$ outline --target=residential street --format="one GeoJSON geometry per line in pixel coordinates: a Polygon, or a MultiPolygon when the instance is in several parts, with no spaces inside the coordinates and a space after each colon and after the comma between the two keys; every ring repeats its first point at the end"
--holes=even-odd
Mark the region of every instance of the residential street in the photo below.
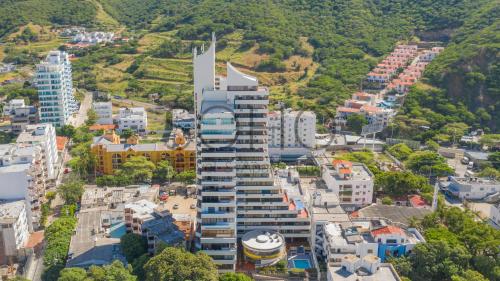
{"type": "Polygon", "coordinates": [[[85,92],[85,96],[82,102],[81,103],[80,108],[77,114],[70,117],[69,123],[75,127],[78,127],[84,124],[84,123],[87,118],[87,112],[90,108],[91,110],[92,102],[92,94],[88,92],[85,92]]]}

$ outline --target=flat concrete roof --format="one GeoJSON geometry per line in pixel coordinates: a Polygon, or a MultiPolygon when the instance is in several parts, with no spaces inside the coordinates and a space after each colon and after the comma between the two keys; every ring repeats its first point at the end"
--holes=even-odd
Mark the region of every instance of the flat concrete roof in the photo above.
{"type": "Polygon", "coordinates": [[[399,281],[401,280],[397,274],[390,265],[385,264],[381,264],[378,270],[374,274],[370,274],[364,270],[359,270],[355,273],[351,273],[347,271],[340,266],[328,267],[329,273],[334,281],[399,281]]]}
{"type": "Polygon", "coordinates": [[[384,218],[388,219],[393,222],[409,225],[411,217],[412,218],[422,219],[426,215],[431,213],[432,211],[428,209],[424,208],[419,208],[400,206],[377,205],[373,204],[375,205],[368,206],[357,211],[358,217],[361,218],[384,218]]]}

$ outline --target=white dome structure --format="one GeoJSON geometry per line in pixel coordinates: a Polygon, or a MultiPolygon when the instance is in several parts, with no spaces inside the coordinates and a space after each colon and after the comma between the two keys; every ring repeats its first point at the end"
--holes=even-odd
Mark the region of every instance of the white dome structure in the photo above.
{"type": "Polygon", "coordinates": [[[242,238],[243,251],[246,259],[254,263],[256,267],[272,266],[286,256],[286,246],[284,238],[280,233],[274,231],[260,230],[254,230],[245,234],[242,238]]]}

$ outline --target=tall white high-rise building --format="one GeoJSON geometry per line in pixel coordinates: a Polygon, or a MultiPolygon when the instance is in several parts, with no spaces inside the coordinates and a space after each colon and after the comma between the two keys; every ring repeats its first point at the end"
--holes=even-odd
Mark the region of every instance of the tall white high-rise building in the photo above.
{"type": "Polygon", "coordinates": [[[310,235],[308,213],[301,202],[295,202],[287,197],[279,185],[275,185],[268,155],[268,88],[260,87],[256,78],[242,73],[227,62],[227,77],[215,76],[215,37],[212,42],[207,51],[201,54],[194,53],[194,86],[197,142],[197,166],[198,208],[196,234],[196,247],[211,256],[218,266],[219,271],[230,271],[235,270],[237,255],[237,242],[246,232],[257,229],[279,231],[287,239],[306,240],[310,235]]]}
{"type": "Polygon", "coordinates": [[[51,123],[56,127],[60,127],[67,124],[70,116],[77,111],[78,107],[73,94],[73,89],[71,63],[66,52],[58,51],[52,51],[47,55],[46,59],[36,66],[36,81],[40,104],[39,113],[41,123],[51,123]]]}

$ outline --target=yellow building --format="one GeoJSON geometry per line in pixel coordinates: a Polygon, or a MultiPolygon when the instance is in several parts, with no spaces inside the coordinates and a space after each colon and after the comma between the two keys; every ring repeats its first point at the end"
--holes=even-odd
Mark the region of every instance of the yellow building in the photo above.
{"type": "Polygon", "coordinates": [[[115,169],[119,169],[124,162],[131,157],[138,156],[144,156],[149,160],[156,164],[161,161],[165,160],[169,160],[172,165],[177,172],[181,172],[187,170],[194,170],[196,158],[195,147],[194,143],[187,143],[181,132],[177,132],[175,139],[165,143],[148,143],[140,144],[138,136],[133,136],[127,139],[126,143],[120,143],[120,137],[112,131],[94,139],[93,143],[91,147],[91,151],[97,160],[96,168],[96,172],[102,174],[113,174],[115,169]]]}

